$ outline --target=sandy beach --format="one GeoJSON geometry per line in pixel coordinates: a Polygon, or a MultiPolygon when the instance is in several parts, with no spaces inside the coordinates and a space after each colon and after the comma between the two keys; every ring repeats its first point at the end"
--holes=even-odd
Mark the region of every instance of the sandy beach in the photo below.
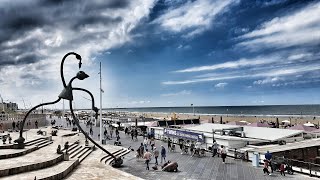
{"type": "MultiPolygon", "coordinates": [[[[280,123],[284,120],[291,120],[291,124],[293,125],[298,124],[303,124],[309,122],[316,124],[320,124],[320,117],[316,117],[314,120],[314,116],[261,116],[256,116],[252,115],[248,116],[244,115],[209,115],[199,114],[191,115],[193,114],[176,113],[176,115],[175,115],[177,119],[184,119],[199,118],[199,116],[202,123],[208,122],[212,122],[212,120],[216,123],[220,123],[220,119],[222,116],[222,121],[226,123],[236,121],[246,121],[250,123],[258,122],[262,120],[263,121],[264,120],[270,122],[276,122],[277,117],[278,118],[280,123]]],[[[149,112],[137,113],[133,113],[137,116],[143,116],[149,118],[157,118],[161,119],[166,118],[166,119],[170,119],[175,116],[174,115],[173,113],[161,113],[149,112]]]]}

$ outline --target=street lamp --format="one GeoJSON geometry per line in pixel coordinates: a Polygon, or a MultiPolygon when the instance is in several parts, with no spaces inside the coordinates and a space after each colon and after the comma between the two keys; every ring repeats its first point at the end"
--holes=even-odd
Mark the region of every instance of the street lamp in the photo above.
{"type": "Polygon", "coordinates": [[[193,109],[193,116],[195,116],[195,113],[193,104],[191,104],[191,105],[193,109]]]}

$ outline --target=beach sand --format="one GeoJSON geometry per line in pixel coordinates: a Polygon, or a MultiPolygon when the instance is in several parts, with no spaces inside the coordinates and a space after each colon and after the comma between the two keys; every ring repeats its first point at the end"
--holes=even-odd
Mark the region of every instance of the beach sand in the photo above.
{"type": "MultiPolygon", "coordinates": [[[[242,116],[234,115],[206,115],[196,114],[194,115],[190,114],[176,113],[176,118],[181,119],[187,119],[200,118],[201,123],[212,122],[212,118],[215,123],[219,123],[220,122],[220,118],[222,117],[222,121],[226,123],[236,121],[246,121],[250,123],[259,122],[259,121],[276,122],[277,117],[279,119],[279,123],[284,120],[289,120],[289,122],[291,118],[291,123],[292,125],[299,124],[303,124],[309,122],[316,124],[320,124],[320,117],[316,117],[315,120],[313,116],[255,116],[249,115],[251,116],[241,115],[242,116]]],[[[133,113],[137,116],[143,116],[147,118],[159,118],[161,119],[166,118],[167,120],[174,116],[174,114],[172,113],[149,113],[145,112],[143,113],[133,113]]]]}

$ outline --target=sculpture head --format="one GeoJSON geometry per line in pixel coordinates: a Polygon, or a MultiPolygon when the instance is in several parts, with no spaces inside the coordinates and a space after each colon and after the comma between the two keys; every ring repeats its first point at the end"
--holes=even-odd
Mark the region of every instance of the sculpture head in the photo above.
{"type": "Polygon", "coordinates": [[[76,76],[76,78],[80,79],[78,80],[83,80],[89,77],[89,75],[88,75],[84,72],[83,71],[79,71],[76,76]]]}

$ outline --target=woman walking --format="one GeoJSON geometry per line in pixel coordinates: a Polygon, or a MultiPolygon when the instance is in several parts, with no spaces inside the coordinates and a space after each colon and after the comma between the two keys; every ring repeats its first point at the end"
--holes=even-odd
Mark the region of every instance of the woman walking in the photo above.
{"type": "Polygon", "coordinates": [[[221,150],[220,150],[222,161],[223,159],[223,163],[225,163],[225,160],[227,155],[225,147],[222,145],[221,146],[221,150]]]}

